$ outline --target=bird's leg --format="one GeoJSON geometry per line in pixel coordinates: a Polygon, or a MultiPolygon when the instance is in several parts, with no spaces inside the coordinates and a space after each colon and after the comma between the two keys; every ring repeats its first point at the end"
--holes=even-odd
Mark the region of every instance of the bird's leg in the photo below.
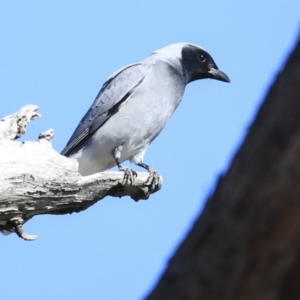
{"type": "Polygon", "coordinates": [[[120,162],[121,154],[121,152],[123,147],[124,146],[120,145],[113,150],[113,156],[118,167],[120,172],[121,171],[124,172],[124,181],[126,185],[129,181],[129,183],[132,184],[134,180],[137,175],[136,171],[135,171],[132,169],[127,167],[123,167],[120,162]]]}
{"type": "Polygon", "coordinates": [[[156,170],[148,165],[142,162],[141,162],[137,164],[137,165],[145,169],[149,172],[149,176],[146,182],[145,183],[146,185],[150,184],[151,185],[150,190],[151,188],[151,192],[155,192],[159,190],[161,186],[160,187],[161,183],[160,176],[156,170]]]}

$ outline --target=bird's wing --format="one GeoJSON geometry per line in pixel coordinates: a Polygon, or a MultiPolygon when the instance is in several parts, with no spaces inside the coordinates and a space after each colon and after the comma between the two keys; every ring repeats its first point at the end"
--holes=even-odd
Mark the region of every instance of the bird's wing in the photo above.
{"type": "Polygon", "coordinates": [[[103,85],[94,102],[80,122],[61,154],[67,156],[80,144],[89,137],[109,119],[113,115],[117,112],[121,104],[130,96],[133,91],[145,78],[150,70],[150,66],[146,64],[138,63],[127,66],[113,74],[103,85]]]}

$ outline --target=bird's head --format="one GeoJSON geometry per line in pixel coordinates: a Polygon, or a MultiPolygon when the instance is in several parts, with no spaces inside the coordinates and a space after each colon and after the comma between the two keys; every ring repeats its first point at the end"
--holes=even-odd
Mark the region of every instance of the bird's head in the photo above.
{"type": "Polygon", "coordinates": [[[167,60],[172,63],[180,64],[182,68],[183,73],[186,78],[188,83],[196,80],[209,78],[218,80],[226,82],[230,82],[229,77],[223,72],[219,70],[211,55],[202,48],[196,45],[187,43],[179,43],[177,44],[173,44],[163,48],[155,52],[155,53],[159,54],[167,60]]]}
{"type": "Polygon", "coordinates": [[[223,71],[219,70],[211,55],[202,48],[196,45],[190,44],[183,44],[181,54],[181,62],[184,72],[185,72],[189,82],[196,80],[208,78],[214,79],[226,82],[230,82],[229,78],[223,71]]]}

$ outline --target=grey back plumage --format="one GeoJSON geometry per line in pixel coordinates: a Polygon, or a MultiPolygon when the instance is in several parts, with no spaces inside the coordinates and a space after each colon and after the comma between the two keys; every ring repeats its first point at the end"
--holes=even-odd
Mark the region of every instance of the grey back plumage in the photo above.
{"type": "Polygon", "coordinates": [[[92,105],[80,122],[61,154],[67,156],[77,149],[85,139],[89,137],[107,121],[110,117],[116,113],[123,102],[129,97],[132,92],[146,77],[150,69],[149,64],[136,63],[125,67],[113,74],[103,85],[92,105]]]}

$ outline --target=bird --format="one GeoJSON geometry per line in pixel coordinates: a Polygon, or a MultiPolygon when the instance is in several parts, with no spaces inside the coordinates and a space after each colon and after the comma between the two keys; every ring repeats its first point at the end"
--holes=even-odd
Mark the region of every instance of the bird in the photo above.
{"type": "Polygon", "coordinates": [[[79,166],[79,173],[84,176],[104,171],[115,166],[124,173],[124,178],[132,182],[137,174],[133,169],[122,166],[123,162],[128,160],[147,170],[152,177],[157,181],[157,173],[154,168],[144,162],[144,156],[147,148],[163,129],[182,100],[187,84],[197,80],[208,78],[230,83],[229,77],[219,69],[210,54],[200,46],[189,43],[175,43],[155,51],[143,61],[125,66],[111,75],[103,85],[91,106],[83,117],[63,150],[61,154],[70,158],[77,159],[79,166]]]}

